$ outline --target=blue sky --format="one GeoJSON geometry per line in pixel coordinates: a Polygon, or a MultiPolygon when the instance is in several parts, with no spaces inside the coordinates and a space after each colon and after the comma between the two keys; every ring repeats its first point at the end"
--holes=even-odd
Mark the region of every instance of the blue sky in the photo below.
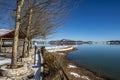
{"type": "Polygon", "coordinates": [[[52,39],[60,39],[64,38],[66,39],[83,40],[92,40],[96,41],[107,40],[115,40],[119,39],[120,41],[120,0],[81,0],[79,7],[72,9],[74,10],[70,13],[69,18],[68,17],[65,21],[65,24],[59,29],[58,29],[56,34],[53,35],[52,39]]]}
{"type": "MultiPolygon", "coordinates": [[[[79,6],[78,6],[72,10],[72,11],[69,15],[69,17],[65,20],[65,24],[60,27],[55,34],[51,35],[52,36],[48,38],[51,40],[66,39],[80,40],[84,40],[86,41],[91,40],[95,41],[108,40],[120,40],[120,0],[81,0],[79,6]]],[[[14,25],[9,25],[12,24],[7,16],[5,17],[7,17],[5,21],[0,21],[0,28],[6,28],[14,25]],[[4,24],[8,19],[10,23],[6,24],[4,24]]],[[[74,0],[76,1],[78,0],[74,0]]]]}

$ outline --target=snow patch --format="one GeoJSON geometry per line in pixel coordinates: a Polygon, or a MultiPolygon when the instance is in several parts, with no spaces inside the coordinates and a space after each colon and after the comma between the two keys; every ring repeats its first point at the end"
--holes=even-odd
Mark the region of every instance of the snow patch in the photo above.
{"type": "Polygon", "coordinates": [[[80,75],[74,72],[70,72],[70,74],[74,76],[80,78],[78,77],[82,77],[80,75]]]}
{"type": "Polygon", "coordinates": [[[0,61],[0,65],[5,65],[3,64],[11,63],[11,59],[5,58],[6,59],[1,59],[0,61]]]}
{"type": "Polygon", "coordinates": [[[71,46],[56,46],[54,47],[46,47],[46,49],[48,52],[52,52],[63,51],[71,50],[75,47],[71,46]]]}
{"type": "Polygon", "coordinates": [[[35,57],[37,62],[38,59],[38,54],[32,56],[33,60],[35,57]]]}
{"type": "Polygon", "coordinates": [[[35,72],[34,74],[35,76],[36,72],[37,72],[37,70],[40,68],[34,66],[38,66],[33,64],[33,65],[30,66],[29,68],[31,68],[35,72]],[[34,67],[35,67],[35,68],[34,67]]]}
{"type": "Polygon", "coordinates": [[[86,76],[82,76],[80,77],[87,80],[91,80],[86,76]]]}
{"type": "Polygon", "coordinates": [[[83,75],[84,76],[77,74],[79,73],[71,72],[70,73],[70,74],[78,78],[82,78],[87,80],[91,80],[87,77],[89,76],[85,76],[83,75]]]}
{"type": "Polygon", "coordinates": [[[68,65],[67,69],[68,68],[78,68],[76,66],[72,65],[68,65]]]}

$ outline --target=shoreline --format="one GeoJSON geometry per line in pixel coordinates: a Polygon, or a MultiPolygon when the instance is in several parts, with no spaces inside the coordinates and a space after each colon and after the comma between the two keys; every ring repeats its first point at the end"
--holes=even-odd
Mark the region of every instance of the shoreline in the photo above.
{"type": "MultiPolygon", "coordinates": [[[[57,56],[55,57],[61,56],[62,58],[61,59],[61,63],[63,68],[63,70],[65,74],[65,76],[66,74],[69,79],[67,80],[111,80],[111,79],[104,77],[101,75],[99,75],[90,70],[85,68],[86,67],[81,67],[77,65],[69,60],[68,60],[66,56],[68,55],[73,51],[77,50],[78,49],[72,46],[65,47],[61,46],[59,49],[57,46],[57,48],[53,50],[52,46],[50,49],[47,50],[51,52],[48,53],[52,54],[56,54],[57,56]]],[[[55,61],[59,61],[58,64],[60,62],[57,58],[55,61]]]]}
{"type": "Polygon", "coordinates": [[[72,62],[69,60],[67,60],[71,62],[70,63],[74,64],[75,65],[80,68],[82,68],[86,70],[91,72],[97,76],[102,78],[106,80],[116,80],[111,78],[105,76],[105,75],[100,74],[94,71],[93,71],[90,69],[84,66],[76,64],[72,62]]]}
{"type": "MultiPolygon", "coordinates": [[[[64,54],[64,59],[65,59],[71,64],[74,66],[77,66],[78,68],[79,69],[84,69],[84,70],[89,72],[93,74],[97,77],[102,78],[104,80],[116,80],[111,78],[110,78],[106,76],[93,71],[90,69],[84,66],[80,65],[77,64],[71,61],[67,58],[67,55],[71,54],[72,51],[77,50],[77,48],[73,48],[75,49],[71,51],[66,51],[64,52],[65,56],[64,54]]],[[[78,71],[79,71],[80,70],[78,70],[78,71]]]]}

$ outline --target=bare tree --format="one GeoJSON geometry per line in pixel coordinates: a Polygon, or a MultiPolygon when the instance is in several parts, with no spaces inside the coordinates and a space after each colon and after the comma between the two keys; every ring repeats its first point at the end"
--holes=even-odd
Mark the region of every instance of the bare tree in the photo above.
{"type": "MultiPolygon", "coordinates": [[[[31,41],[30,36],[30,30],[32,21],[33,9],[35,8],[35,4],[37,7],[38,5],[37,3],[36,5],[36,1],[27,0],[29,1],[25,1],[25,3],[22,15],[23,15],[21,21],[22,25],[21,23],[21,28],[25,35],[26,36],[24,40],[23,54],[23,58],[24,57],[26,56],[25,52],[26,46],[27,41],[28,43],[28,49],[27,53],[28,51],[28,56],[29,56],[30,42],[31,41]],[[26,6],[27,3],[29,6],[26,6]]],[[[44,1],[46,2],[40,2],[39,5],[45,4],[47,4],[45,3],[49,1],[44,1]]],[[[38,0],[37,2],[38,3],[38,0]]],[[[37,19],[37,18],[36,17],[36,19],[37,19]]]]}
{"type": "MultiPolygon", "coordinates": [[[[28,4],[27,2],[28,6],[24,6],[27,7],[26,14],[27,12],[27,16],[26,16],[28,21],[24,21],[28,23],[27,24],[26,26],[24,24],[24,28],[25,26],[26,28],[25,31],[26,29],[25,33],[26,32],[25,34],[26,36],[24,40],[23,51],[23,57],[29,56],[30,43],[29,36],[31,23],[32,15],[32,8],[29,7],[31,7],[31,3],[30,0],[28,0],[28,4]],[[25,54],[25,49],[27,48],[28,50],[28,54],[25,54]],[[28,48],[26,47],[26,43],[28,42],[28,48]]],[[[24,17],[25,17],[25,16],[24,15],[24,17]]],[[[22,23],[22,25],[23,25],[23,24],[22,23]]]]}
{"type": "MultiPolygon", "coordinates": [[[[15,4],[14,7],[12,4],[13,7],[12,10],[16,7],[17,7],[16,12],[15,21],[16,19],[15,24],[15,30],[13,43],[14,43],[13,45],[12,60],[11,68],[16,68],[17,66],[17,53],[18,41],[19,31],[22,31],[26,37],[24,40],[24,44],[23,53],[25,53],[26,45],[28,44],[29,46],[31,39],[38,37],[42,38],[54,33],[56,28],[57,28],[61,25],[61,21],[62,23],[64,18],[65,18],[69,11],[67,9],[68,5],[69,5],[71,0],[56,0],[58,1],[54,0],[11,0],[14,2],[18,1],[17,2],[16,6],[15,4]]],[[[8,2],[7,4],[7,1],[3,1],[2,4],[4,4],[4,3],[8,5],[11,4],[8,2]]],[[[7,9],[11,10],[11,8],[7,7],[7,9]]],[[[22,55],[25,56],[25,54],[22,55]]],[[[1,0],[0,3],[1,5],[1,0]]],[[[29,47],[27,48],[29,49],[29,47]]],[[[29,50],[27,51],[29,52],[29,50]]]]}
{"type": "Polygon", "coordinates": [[[24,3],[24,8],[22,8],[22,16],[20,30],[23,31],[26,36],[26,38],[24,40],[23,55],[25,58],[26,42],[28,45],[28,51],[27,51],[29,55],[30,43],[31,39],[38,37],[43,38],[49,35],[54,33],[57,28],[61,25],[64,19],[69,12],[70,11],[66,11],[68,6],[70,2],[71,1],[65,1],[64,3],[64,0],[57,0],[59,1],[53,0],[28,0],[24,2],[25,4],[24,3]]]}
{"type": "Polygon", "coordinates": [[[17,69],[17,54],[18,40],[19,33],[20,19],[20,14],[22,6],[24,2],[24,0],[17,0],[17,4],[16,15],[16,19],[15,28],[14,37],[13,44],[12,57],[11,68],[15,69],[16,67],[17,69]]]}

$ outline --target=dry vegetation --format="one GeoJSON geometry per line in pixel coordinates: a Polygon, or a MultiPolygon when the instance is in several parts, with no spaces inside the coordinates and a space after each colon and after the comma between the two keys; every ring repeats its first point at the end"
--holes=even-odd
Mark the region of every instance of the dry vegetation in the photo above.
{"type": "Polygon", "coordinates": [[[44,62],[44,76],[45,78],[43,79],[48,80],[62,80],[64,78],[66,80],[67,80],[66,77],[66,76],[63,72],[63,55],[59,55],[55,53],[49,53],[47,52],[43,54],[44,62]]]}

